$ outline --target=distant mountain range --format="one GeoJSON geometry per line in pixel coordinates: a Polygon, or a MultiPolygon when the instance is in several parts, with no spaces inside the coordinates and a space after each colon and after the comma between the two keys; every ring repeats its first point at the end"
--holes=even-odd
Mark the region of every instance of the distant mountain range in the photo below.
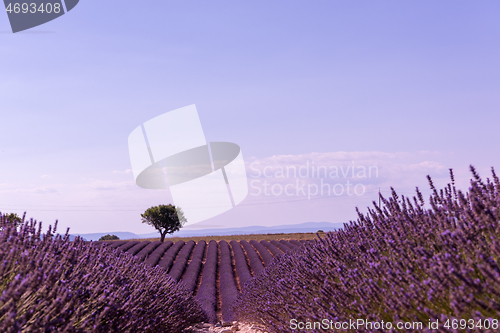
{"type": "MultiPolygon", "coordinates": [[[[331,231],[343,228],[343,223],[317,222],[307,222],[307,223],[288,225],[284,225],[265,227],[267,226],[254,226],[234,228],[215,228],[196,230],[182,229],[171,236],[175,237],[217,236],[255,234],[280,233],[298,233],[317,232],[318,230],[331,231]]],[[[158,232],[143,234],[137,234],[130,232],[120,232],[117,231],[113,232],[77,234],[72,236],[80,236],[87,240],[97,241],[101,237],[108,234],[115,235],[124,240],[129,239],[156,238],[160,237],[158,232]]]]}

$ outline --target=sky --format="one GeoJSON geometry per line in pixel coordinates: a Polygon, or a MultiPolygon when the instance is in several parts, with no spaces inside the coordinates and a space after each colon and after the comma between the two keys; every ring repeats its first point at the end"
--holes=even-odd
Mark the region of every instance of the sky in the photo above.
{"type": "Polygon", "coordinates": [[[232,142],[240,146],[247,173],[249,194],[233,209],[199,223],[198,227],[266,226],[312,222],[348,222],[357,218],[356,207],[363,213],[378,199],[378,191],[389,197],[392,187],[400,194],[412,197],[417,186],[429,197],[428,174],[439,188],[449,182],[449,169],[453,168],[458,188],[467,190],[470,177],[469,165],[474,165],[484,178],[491,176],[491,167],[499,167],[500,79],[500,3],[493,1],[335,1],[325,0],[301,1],[166,1],[130,2],[82,0],[71,12],[43,25],[13,35],[6,12],[0,14],[0,212],[25,214],[47,226],[58,220],[58,231],[77,233],[124,231],[139,233],[155,232],[153,228],[141,223],[140,214],[153,205],[174,203],[170,190],[142,189],[135,184],[128,147],[128,136],[138,125],[166,113],[195,103],[206,140],[232,142]],[[293,169],[303,169],[303,175],[279,174],[280,170],[293,169]],[[329,175],[312,175],[313,166],[329,170],[329,175]],[[326,183],[338,191],[328,194],[326,183]]]}

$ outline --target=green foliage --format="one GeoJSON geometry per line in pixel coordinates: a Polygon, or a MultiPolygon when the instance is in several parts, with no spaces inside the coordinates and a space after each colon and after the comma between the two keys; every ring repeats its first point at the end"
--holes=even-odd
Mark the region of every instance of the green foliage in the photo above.
{"type": "Polygon", "coordinates": [[[160,232],[161,238],[161,242],[163,242],[166,234],[169,233],[169,234],[179,230],[187,221],[181,208],[170,204],[168,205],[161,205],[152,207],[147,209],[144,214],[141,214],[142,222],[152,226],[160,232]]]}
{"type": "Polygon", "coordinates": [[[99,241],[118,240],[121,239],[118,236],[114,235],[107,234],[107,235],[100,237],[99,241]]]}
{"type": "Polygon", "coordinates": [[[2,229],[7,225],[12,225],[16,227],[22,224],[25,219],[26,212],[25,214],[24,212],[23,218],[19,217],[16,213],[9,213],[11,214],[6,214],[4,215],[0,214],[0,229],[2,229]]]}

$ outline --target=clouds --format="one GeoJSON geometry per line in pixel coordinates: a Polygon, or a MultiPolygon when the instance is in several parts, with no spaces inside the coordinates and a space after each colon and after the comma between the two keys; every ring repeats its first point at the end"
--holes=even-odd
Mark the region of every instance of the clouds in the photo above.
{"type": "Polygon", "coordinates": [[[90,191],[109,191],[114,190],[118,191],[131,190],[135,188],[135,183],[132,181],[117,181],[89,178],[91,179],[82,178],[80,182],[70,184],[54,183],[49,186],[39,186],[39,184],[25,184],[16,187],[15,184],[5,183],[0,184],[0,194],[13,195],[41,194],[62,193],[66,193],[77,192],[82,193],[90,191]]]}
{"type": "MultiPolygon", "coordinates": [[[[384,165],[398,163],[411,164],[410,162],[414,160],[431,159],[442,155],[444,153],[423,151],[417,152],[400,152],[392,153],[377,151],[368,151],[350,152],[340,151],[338,152],[327,152],[321,153],[315,152],[307,154],[291,155],[276,155],[269,157],[260,159],[253,157],[247,159],[247,165],[256,162],[263,165],[279,165],[283,166],[292,165],[303,165],[308,161],[313,162],[318,165],[345,165],[354,162],[355,164],[384,165]]],[[[433,165],[432,161],[422,161],[416,164],[427,162],[429,166],[433,165]]]]}
{"type": "Polygon", "coordinates": [[[58,193],[58,192],[55,188],[49,187],[45,187],[41,188],[36,188],[34,191],[34,193],[41,194],[47,194],[58,193]]]}
{"type": "Polygon", "coordinates": [[[88,189],[100,191],[109,191],[114,190],[118,191],[131,190],[135,188],[135,183],[132,181],[121,181],[121,182],[106,180],[97,180],[91,179],[84,183],[78,186],[88,189]]]}
{"type": "MultiPolygon", "coordinates": [[[[340,151],[290,155],[275,155],[262,158],[247,158],[245,163],[249,184],[249,194],[242,203],[224,214],[204,221],[207,225],[232,227],[236,226],[293,224],[311,221],[346,222],[356,218],[355,206],[363,211],[378,199],[379,188],[384,196],[390,196],[390,187],[394,187],[399,195],[415,196],[415,186],[419,187],[427,199],[430,192],[426,176],[430,175],[438,189],[449,182],[448,167],[445,161],[448,156],[446,153],[429,151],[403,152],[366,151],[350,152],[340,151]]],[[[169,190],[146,190],[136,186],[131,169],[110,169],[90,176],[67,178],[52,176],[48,173],[31,179],[25,183],[18,181],[0,183],[0,196],[2,200],[2,210],[20,208],[19,212],[28,211],[28,216],[51,221],[59,218],[61,228],[71,227],[73,232],[85,232],[117,230],[125,230],[143,233],[152,231],[140,223],[140,215],[147,208],[160,204],[174,203],[169,190]]],[[[455,172],[457,184],[467,190],[470,174],[465,164],[455,172]]],[[[483,176],[488,176],[485,172],[480,170],[483,176]]]]}
{"type": "MultiPolygon", "coordinates": [[[[449,182],[448,167],[444,161],[449,154],[435,151],[397,152],[365,151],[348,152],[343,151],[289,155],[275,155],[264,158],[251,157],[246,160],[247,173],[249,178],[249,194],[245,201],[224,217],[227,224],[272,225],[310,221],[346,222],[357,218],[355,207],[360,207],[361,213],[378,201],[379,188],[384,198],[391,195],[390,187],[394,188],[398,194],[411,197],[415,195],[415,187],[419,187],[426,199],[430,193],[429,185],[426,176],[430,175],[438,188],[449,182]],[[372,174],[367,173],[372,167],[372,174]]],[[[467,166],[463,166],[456,174],[457,184],[466,184],[470,176],[467,172],[467,166]]]]}
{"type": "Polygon", "coordinates": [[[422,151],[418,152],[404,152],[390,153],[377,151],[359,152],[342,152],[335,152],[315,153],[296,155],[276,155],[261,159],[251,158],[246,161],[247,172],[250,179],[264,180],[272,184],[281,184],[295,182],[303,184],[325,182],[330,184],[348,181],[361,183],[369,189],[375,187],[403,187],[414,186],[424,180],[427,175],[437,178],[448,177],[448,170],[444,164],[439,161],[439,157],[443,153],[422,151]]]}
{"type": "Polygon", "coordinates": [[[0,195],[4,194],[4,195],[25,197],[31,194],[53,194],[58,193],[58,190],[54,187],[50,187],[42,186],[44,187],[35,186],[37,187],[19,188],[15,188],[14,184],[7,184],[4,187],[0,186],[0,195]]]}
{"type": "Polygon", "coordinates": [[[116,170],[115,170],[111,173],[115,174],[119,174],[122,175],[131,174],[132,172],[132,170],[131,169],[127,169],[122,171],[116,170]]]}

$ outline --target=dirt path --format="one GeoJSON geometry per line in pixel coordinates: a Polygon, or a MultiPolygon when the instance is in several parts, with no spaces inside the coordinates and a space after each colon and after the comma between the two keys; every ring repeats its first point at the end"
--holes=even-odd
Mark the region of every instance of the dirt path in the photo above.
{"type": "Polygon", "coordinates": [[[235,332],[244,333],[269,333],[262,326],[234,321],[235,322],[229,323],[218,323],[214,325],[205,323],[199,323],[188,328],[184,332],[188,333],[190,332],[221,333],[231,333],[235,332]]]}

